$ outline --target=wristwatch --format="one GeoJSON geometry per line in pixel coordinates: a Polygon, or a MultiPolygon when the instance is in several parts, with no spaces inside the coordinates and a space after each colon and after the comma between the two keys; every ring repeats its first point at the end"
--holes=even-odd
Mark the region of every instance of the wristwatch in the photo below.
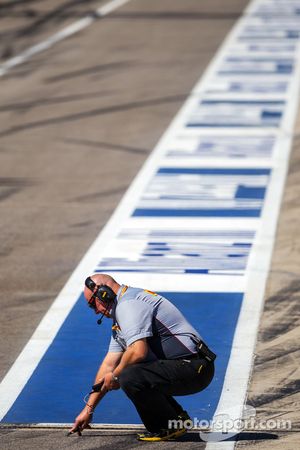
{"type": "Polygon", "coordinates": [[[119,377],[114,375],[114,373],[112,379],[114,382],[120,383],[119,382],[119,377]]]}

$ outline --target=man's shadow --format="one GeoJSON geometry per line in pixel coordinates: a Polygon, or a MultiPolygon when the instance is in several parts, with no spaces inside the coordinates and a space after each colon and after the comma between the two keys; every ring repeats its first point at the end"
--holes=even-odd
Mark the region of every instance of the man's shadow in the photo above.
{"type": "Polygon", "coordinates": [[[278,435],[273,433],[261,432],[242,432],[233,436],[231,436],[226,439],[226,435],[222,435],[220,440],[216,435],[215,441],[213,436],[208,440],[202,440],[198,432],[193,431],[188,433],[181,437],[178,441],[187,442],[210,442],[233,441],[237,442],[240,441],[250,441],[269,440],[273,440],[278,439],[278,435]]]}

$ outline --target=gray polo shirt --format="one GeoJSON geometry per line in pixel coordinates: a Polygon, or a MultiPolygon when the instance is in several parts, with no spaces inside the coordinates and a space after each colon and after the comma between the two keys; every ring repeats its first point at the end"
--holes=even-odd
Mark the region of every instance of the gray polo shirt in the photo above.
{"type": "Polygon", "coordinates": [[[197,352],[195,341],[193,339],[193,335],[200,339],[202,338],[195,329],[172,303],[161,295],[143,289],[128,287],[126,291],[126,286],[122,285],[117,293],[116,303],[111,312],[113,317],[112,335],[108,351],[113,352],[125,351],[128,346],[137,340],[146,338],[150,349],[146,360],[161,359],[173,359],[187,356],[197,352]]]}

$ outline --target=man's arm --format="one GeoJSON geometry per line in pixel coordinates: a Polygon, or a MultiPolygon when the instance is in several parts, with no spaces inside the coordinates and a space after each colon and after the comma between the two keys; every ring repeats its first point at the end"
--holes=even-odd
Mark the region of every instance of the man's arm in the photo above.
{"type": "MultiPolygon", "coordinates": [[[[91,393],[86,405],[81,412],[76,418],[73,426],[69,433],[81,432],[85,428],[89,427],[93,412],[96,406],[103,397],[107,393],[108,389],[103,389],[99,392],[91,393]]],[[[122,358],[123,352],[108,352],[102,362],[96,375],[94,384],[100,382],[107,373],[112,373],[122,358]]]]}
{"type": "Polygon", "coordinates": [[[134,364],[143,360],[144,360],[147,355],[148,351],[148,346],[146,338],[144,338],[136,341],[131,344],[122,355],[119,364],[116,365],[114,369],[104,375],[102,379],[104,382],[102,388],[105,392],[111,389],[115,389],[117,384],[113,377],[119,377],[124,368],[129,365],[134,364]]]}

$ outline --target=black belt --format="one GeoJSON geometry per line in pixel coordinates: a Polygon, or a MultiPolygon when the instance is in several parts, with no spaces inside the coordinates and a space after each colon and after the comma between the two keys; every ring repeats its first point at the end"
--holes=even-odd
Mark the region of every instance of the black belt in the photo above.
{"type": "Polygon", "coordinates": [[[191,354],[184,356],[183,356],[177,359],[184,359],[188,360],[197,359],[201,358],[199,354],[197,353],[193,353],[195,354],[191,354]]]}
{"type": "Polygon", "coordinates": [[[213,362],[216,358],[217,355],[209,349],[209,347],[202,341],[201,341],[197,344],[198,354],[209,362],[213,362]]]}

